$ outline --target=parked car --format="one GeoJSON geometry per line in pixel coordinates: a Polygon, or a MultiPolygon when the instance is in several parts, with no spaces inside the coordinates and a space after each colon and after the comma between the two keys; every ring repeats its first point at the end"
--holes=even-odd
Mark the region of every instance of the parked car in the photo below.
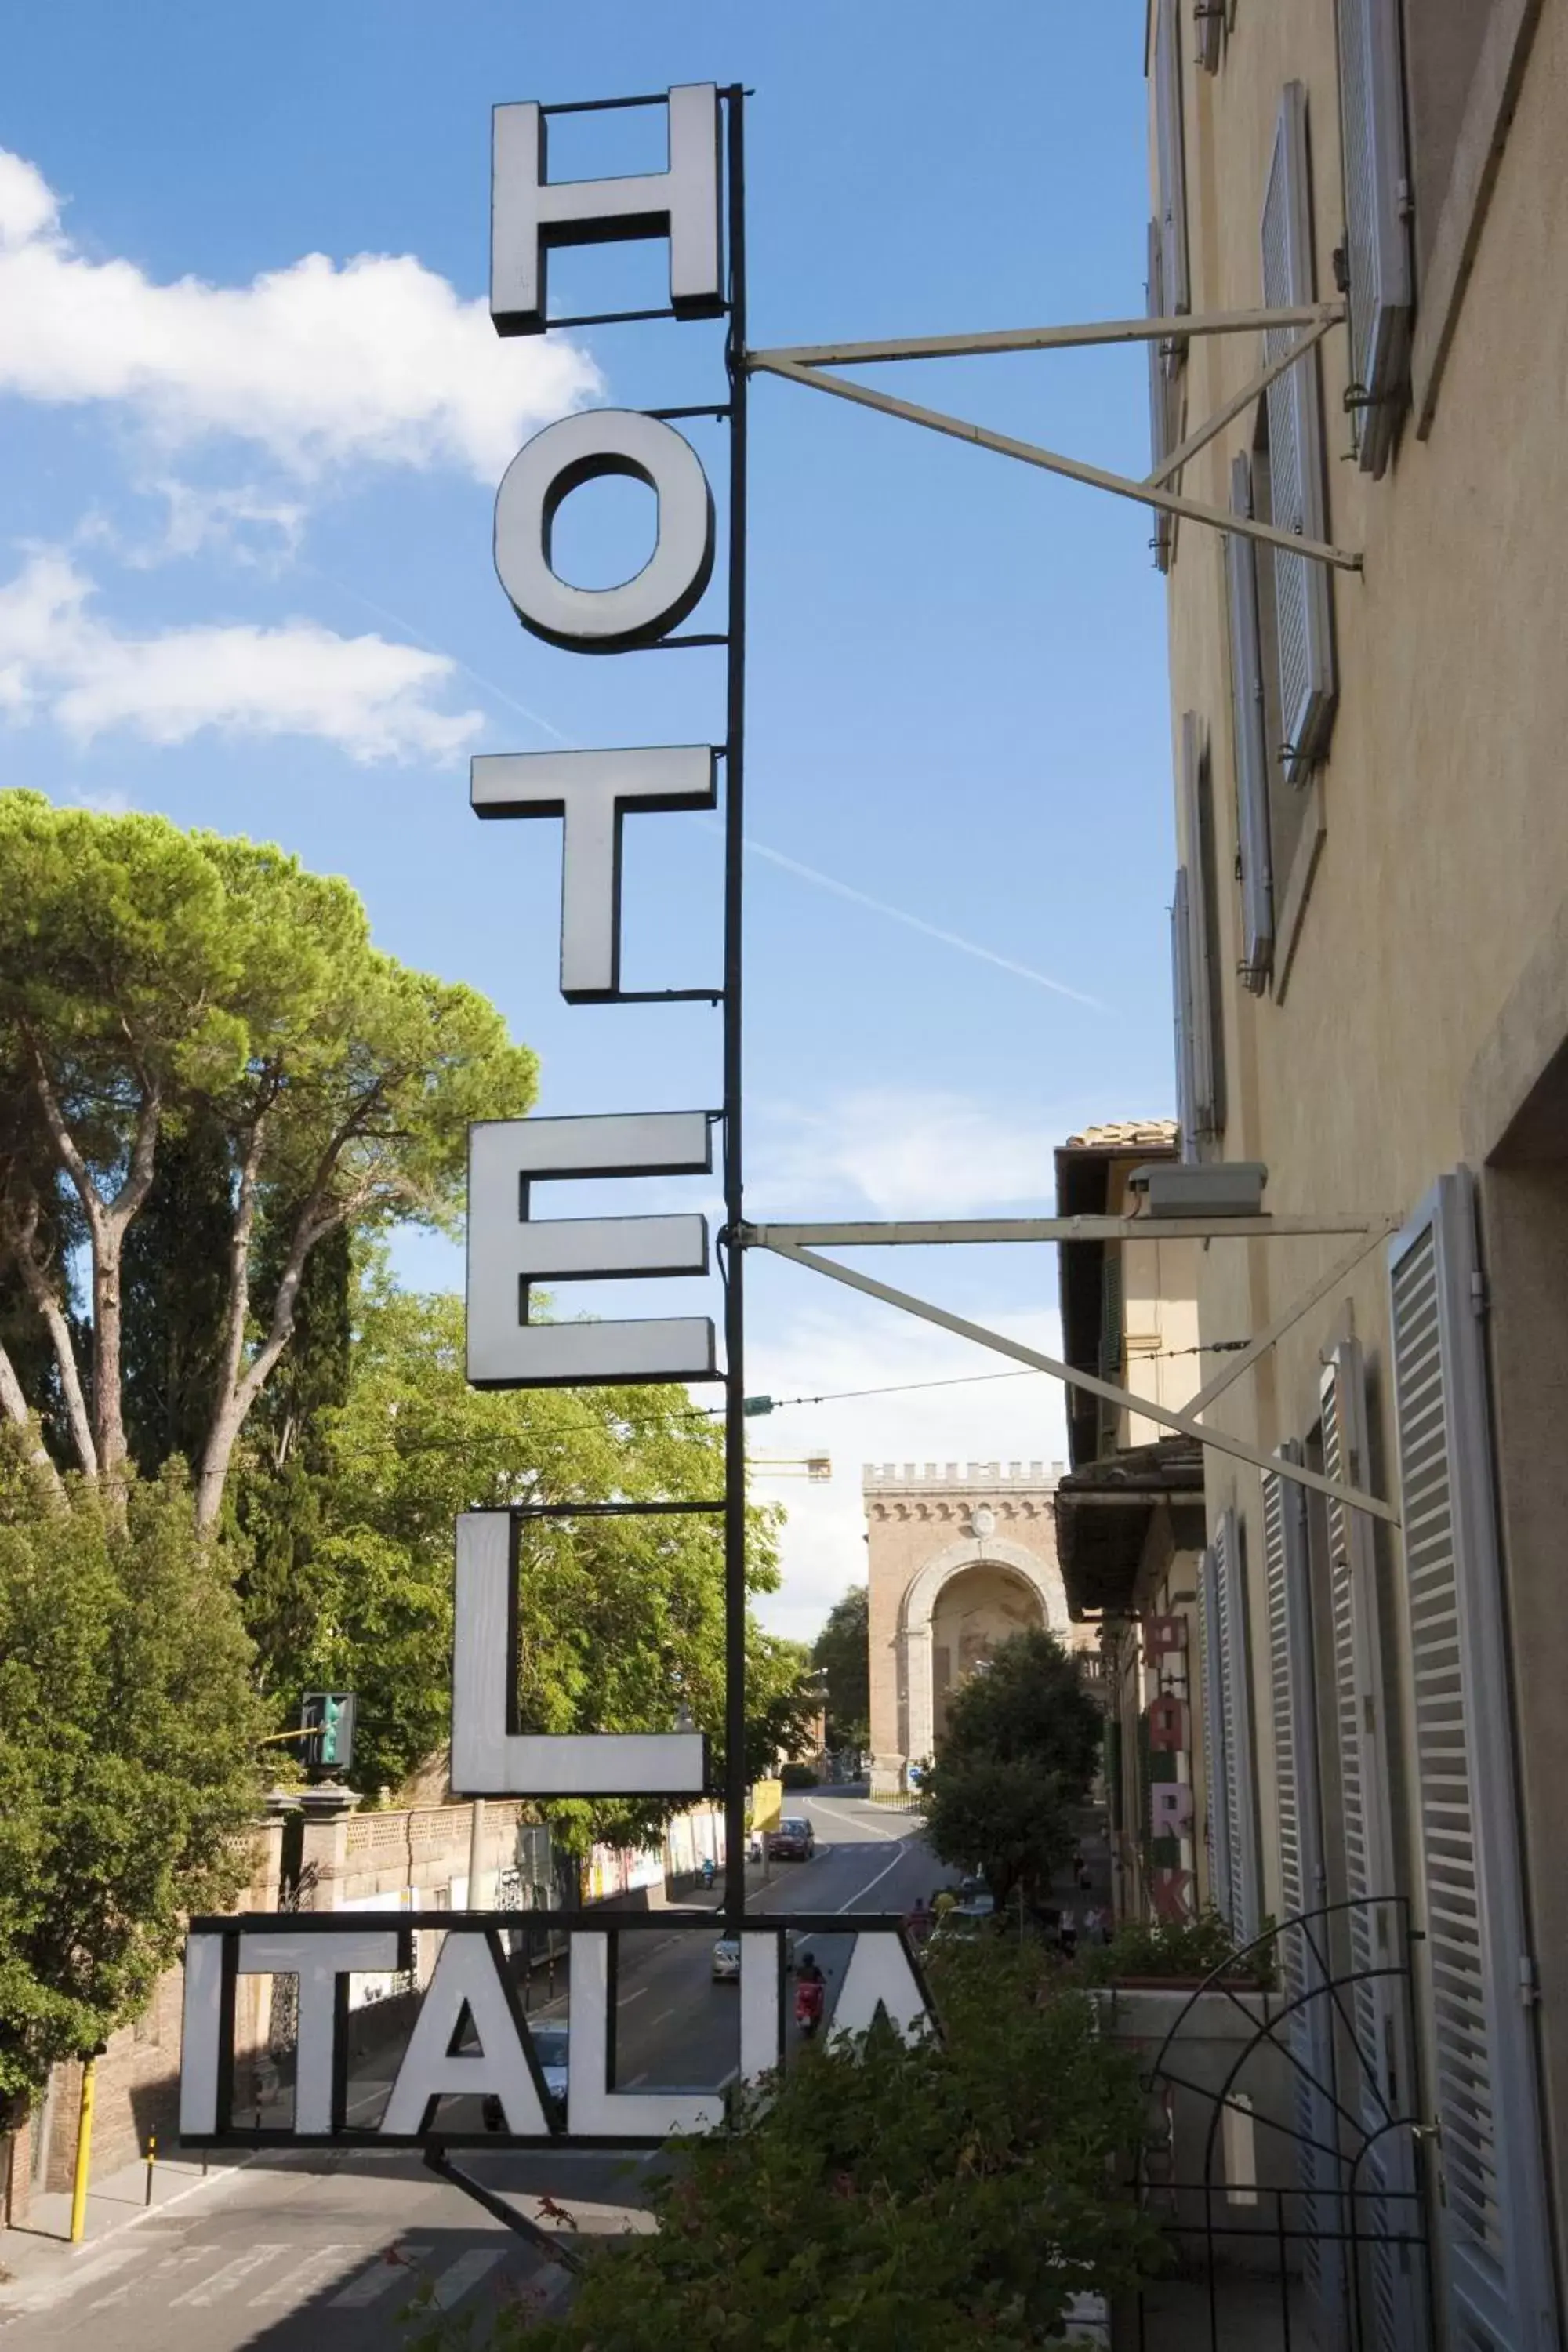
{"type": "MultiPolygon", "coordinates": [[[[711,1962],[711,1978],[714,1982],[738,1982],[741,1970],[740,1943],[737,1938],[726,1937],[717,1940],[712,1948],[711,1962]]],[[[795,1932],[786,1930],[784,1937],[784,1962],[786,1971],[794,1969],[797,1945],[800,1939],[795,1932]]]]}
{"type": "Polygon", "coordinates": [[[808,1819],[801,1817],[786,1817],[782,1820],[771,1841],[771,1851],[773,1858],[805,1861],[814,1857],[816,1843],[814,1828],[808,1819]]]}

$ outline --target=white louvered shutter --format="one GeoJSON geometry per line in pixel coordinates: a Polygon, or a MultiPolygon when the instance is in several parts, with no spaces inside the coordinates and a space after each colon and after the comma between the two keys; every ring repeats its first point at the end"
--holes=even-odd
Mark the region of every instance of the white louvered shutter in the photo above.
{"type": "MultiPolygon", "coordinates": [[[[1161,343],[1152,339],[1145,345],[1148,365],[1152,467],[1157,469],[1174,445],[1172,434],[1173,391],[1166,374],[1161,343]]],[[[1148,232],[1148,274],[1146,281],[1146,316],[1152,319],[1164,315],[1162,236],[1159,221],[1150,221],[1148,232]]],[[[1153,538],[1152,542],[1156,568],[1163,572],[1169,571],[1173,540],[1174,516],[1156,508],[1153,513],[1153,538]]]]}
{"type": "Polygon", "coordinates": [[[1510,1729],[1511,1717],[1494,1511],[1473,1190],[1468,1171],[1444,1177],[1390,1248],[1392,1358],[1399,1456],[1435,2081],[1444,2189],[1440,2215],[1452,2341],[1501,2352],[1545,2352],[1557,2345],[1534,2058],[1527,1995],[1529,1975],[1510,1729]]]}
{"type": "MultiPolygon", "coordinates": [[[[1153,51],[1156,156],[1162,256],[1162,288],[1172,316],[1188,313],[1190,303],[1178,0],[1157,0],[1153,51]]],[[[1173,376],[1184,357],[1184,337],[1167,347],[1165,372],[1173,376]]]]}
{"type": "MultiPolygon", "coordinates": [[[[1264,993],[1272,964],[1275,919],[1268,802],[1268,768],[1258,617],[1255,542],[1234,531],[1225,540],[1233,716],[1233,734],[1241,869],[1244,950],[1240,978],[1252,993],[1264,993]]],[[[1252,514],[1251,458],[1244,451],[1233,460],[1230,497],[1231,511],[1248,518],[1252,514]]]]}
{"type": "MultiPolygon", "coordinates": [[[[1285,742],[1278,748],[1290,781],[1299,782],[1326,747],[1336,692],[1329,583],[1323,563],[1278,551],[1273,553],[1280,713],[1285,742]]],[[[1270,308],[1296,307],[1314,300],[1304,86],[1291,81],[1282,94],[1261,219],[1264,302],[1270,308]]],[[[1318,361],[1314,351],[1275,380],[1267,392],[1271,518],[1277,528],[1321,541],[1325,538],[1324,453],[1318,361]]],[[[1294,339],[1295,329],[1265,332],[1265,354],[1271,360],[1294,339]]]]}
{"type": "Polygon", "coordinates": [[[1182,1156],[1184,1161],[1195,1159],[1196,1129],[1193,1060],[1193,1028],[1191,913],[1187,870],[1184,866],[1176,871],[1171,916],[1172,971],[1177,1110],[1182,1156]]]}
{"type": "Polygon", "coordinates": [[[1211,1906],[1228,1922],[1231,1916],[1230,1846],[1226,1804],[1227,1783],[1220,1641],[1220,1611],[1216,1554],[1211,1546],[1203,1555],[1199,1578],[1199,1621],[1205,1795],[1205,1829],[1211,1906]]]}
{"type": "Polygon", "coordinates": [[[1217,1611],[1220,1693],[1225,1769],[1225,1801],[1230,1926],[1237,1942],[1247,1943],[1258,1934],[1259,1918],[1258,1822],[1245,1571],[1236,1514],[1230,1510],[1222,1515],[1214,1544],[1217,1611]]]}
{"type": "Polygon", "coordinates": [[[1407,387],[1413,273],[1408,228],[1411,209],[1403,106],[1399,0],[1338,0],[1339,68],[1349,280],[1351,371],[1360,467],[1378,478],[1384,471],[1407,387]]]}
{"type": "Polygon", "coordinates": [[[1209,877],[1213,870],[1206,754],[1197,714],[1187,711],[1182,720],[1180,792],[1185,856],[1193,1124],[1198,1138],[1215,1138],[1224,1124],[1223,1062],[1220,1028],[1221,1003],[1213,957],[1214,913],[1209,898],[1209,877]]]}
{"type": "MultiPolygon", "coordinates": [[[[1283,1996],[1287,2004],[1301,2208],[1303,2280],[1315,2306],[1316,2338],[1331,2345],[1344,2338],[1346,2306],[1340,2183],[1329,1929],[1320,1769],[1312,1608],[1303,1490],[1292,1480],[1267,1473],[1262,1481],[1265,1571],[1277,1808],[1277,1853],[1280,1876],[1280,1962],[1283,1996]]],[[[1279,1448],[1281,1458],[1300,1462],[1300,1447],[1291,1443],[1279,1448]]]]}
{"type": "MultiPolygon", "coordinates": [[[[1420,2235],[1416,2172],[1409,2137],[1385,2128],[1392,2120],[1414,2117],[1416,2105],[1402,1981],[1403,1962],[1401,1914],[1389,1898],[1403,1891],[1396,1873],[1390,1796],[1392,1748],[1373,1534],[1369,1517],[1330,1497],[1325,1505],[1340,1805],[1351,1982],[1345,1996],[1355,2066],[1342,2095],[1359,2127],[1352,2147],[1375,2134],[1361,2165],[1358,2184],[1369,2193],[1363,2218],[1368,2230],[1366,2312],[1370,2321],[1369,2352],[1401,2352],[1404,2345],[1422,2342],[1425,2296],[1420,2249],[1398,2242],[1420,2235]]],[[[1334,1481],[1367,1489],[1370,1484],[1364,1367],[1359,1341],[1350,1338],[1335,1348],[1321,1385],[1323,1470],[1334,1481]]]]}

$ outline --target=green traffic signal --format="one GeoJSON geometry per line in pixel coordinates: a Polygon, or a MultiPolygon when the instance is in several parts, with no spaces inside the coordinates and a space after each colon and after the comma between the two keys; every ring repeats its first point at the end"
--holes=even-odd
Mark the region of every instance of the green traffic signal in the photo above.
{"type": "Polygon", "coordinates": [[[305,1760],[317,1769],[343,1771],[352,1765],[356,1706],[354,1694],[341,1692],[312,1692],[304,1694],[301,1709],[301,1725],[311,1732],[305,1760]]]}

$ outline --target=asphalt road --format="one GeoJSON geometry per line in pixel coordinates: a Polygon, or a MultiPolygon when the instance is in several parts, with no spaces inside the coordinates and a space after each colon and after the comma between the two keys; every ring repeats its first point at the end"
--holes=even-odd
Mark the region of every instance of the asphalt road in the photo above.
{"type": "MultiPolygon", "coordinates": [[[[7,2352],[112,2345],[114,2352],[387,2352],[405,2339],[404,2314],[418,2291],[456,2310],[482,2289],[487,2305],[498,2291],[549,2306],[564,2295],[567,2273],[405,2152],[357,2149],[268,2153],[202,2187],[177,2206],[0,2289],[0,2333],[7,2352]]],[[[694,2086],[722,2083],[736,2068],[739,1992],[710,1979],[711,1939],[704,1933],[641,1931],[625,1938],[617,2016],[617,2086],[629,2090],[652,2081],[694,2086]]],[[[917,1821],[834,1794],[790,1801],[815,1820],[818,1853],[809,1864],[779,1864],[748,1899],[752,1914],[906,1911],[949,1877],[920,1842],[917,1821]]],[[[658,2155],[478,2150],[461,2159],[534,2219],[547,2199],[588,2232],[636,2227],[658,2155]]],[[[369,2064],[351,2083],[351,2110],[373,2124],[388,2071],[369,2064]]],[[[813,1947],[829,1981],[829,2011],[847,1957],[848,1938],[821,1937],[813,1947]]],[[[564,2000],[533,2005],[536,2016],[564,2015],[564,2000]]]]}

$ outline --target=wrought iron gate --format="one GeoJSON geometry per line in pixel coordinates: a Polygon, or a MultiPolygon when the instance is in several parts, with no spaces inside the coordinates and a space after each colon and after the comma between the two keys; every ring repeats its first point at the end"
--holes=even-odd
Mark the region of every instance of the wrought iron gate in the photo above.
{"type": "Polygon", "coordinates": [[[1138,2352],[1427,2352],[1433,2341],[1424,2154],[1426,2134],[1414,2092],[1409,1906],[1398,1897],[1327,1906],[1271,1927],[1187,1996],[1157,2046],[1147,2076],[1152,2111],[1136,2185],[1142,2204],[1170,2241],[1170,2273],[1139,2297],[1117,2334],[1138,2352]]]}

